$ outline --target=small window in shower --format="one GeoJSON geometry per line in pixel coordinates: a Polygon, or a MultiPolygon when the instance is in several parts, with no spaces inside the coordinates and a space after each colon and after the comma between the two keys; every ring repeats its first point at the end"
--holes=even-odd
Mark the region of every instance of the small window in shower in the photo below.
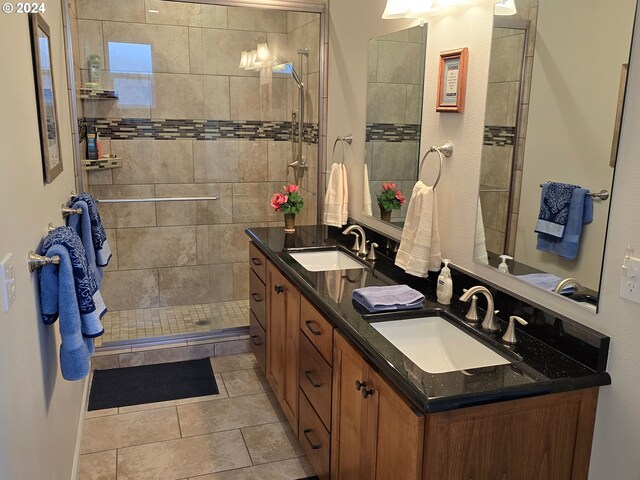
{"type": "Polygon", "coordinates": [[[124,107],[147,107],[151,105],[148,74],[152,74],[152,48],[150,44],[127,43],[117,42],[108,42],[109,64],[114,90],[119,91],[119,106],[124,107]]]}

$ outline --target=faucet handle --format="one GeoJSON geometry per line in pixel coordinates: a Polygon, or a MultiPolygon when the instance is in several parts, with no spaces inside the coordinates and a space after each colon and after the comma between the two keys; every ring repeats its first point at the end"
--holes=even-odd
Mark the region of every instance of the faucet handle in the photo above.
{"type": "Polygon", "coordinates": [[[370,249],[366,259],[370,261],[374,261],[377,260],[376,248],[380,246],[375,242],[371,242],[370,249]]]}
{"type": "Polygon", "coordinates": [[[505,333],[502,338],[502,341],[507,344],[514,345],[518,343],[515,327],[515,321],[517,321],[523,326],[528,324],[528,322],[518,316],[510,316],[509,321],[509,325],[505,333]]]}
{"type": "MultiPolygon", "coordinates": [[[[465,317],[466,320],[471,323],[476,323],[479,321],[479,317],[477,311],[477,302],[478,298],[475,294],[471,298],[472,302],[470,307],[465,317]]],[[[463,290],[466,292],[467,288],[463,290]]]]}
{"type": "Polygon", "coordinates": [[[358,252],[360,249],[360,236],[357,232],[353,231],[352,231],[349,233],[355,237],[355,240],[353,245],[351,248],[352,251],[354,251],[358,252]]]}

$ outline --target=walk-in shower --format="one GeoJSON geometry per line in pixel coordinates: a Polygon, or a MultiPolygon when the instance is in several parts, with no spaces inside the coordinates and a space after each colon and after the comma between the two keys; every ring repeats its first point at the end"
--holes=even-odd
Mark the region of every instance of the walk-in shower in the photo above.
{"type": "Polygon", "coordinates": [[[102,290],[109,312],[104,319],[106,345],[190,336],[236,335],[246,330],[248,323],[248,241],[244,231],[247,227],[281,226],[283,218],[270,207],[269,198],[287,182],[299,183],[305,206],[298,223],[316,223],[322,65],[323,42],[320,13],[239,6],[173,1],[128,2],[124,0],[103,0],[97,9],[95,0],[78,0],[70,22],[74,31],[73,56],[82,177],[77,188],[90,192],[100,200],[100,211],[115,255],[105,274],[102,290]],[[262,43],[267,44],[274,58],[299,62],[253,69],[238,68],[238,54],[262,43]],[[102,155],[116,156],[110,164],[86,157],[85,132],[98,132],[102,155]],[[95,75],[95,58],[100,58],[98,81],[95,75]],[[90,69],[89,57],[94,63],[94,73],[90,69]]]}

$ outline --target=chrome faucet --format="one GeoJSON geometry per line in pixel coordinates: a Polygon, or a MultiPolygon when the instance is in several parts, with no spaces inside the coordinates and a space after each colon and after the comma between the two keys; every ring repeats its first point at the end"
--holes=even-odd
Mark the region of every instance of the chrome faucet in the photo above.
{"type": "Polygon", "coordinates": [[[477,293],[483,293],[487,300],[487,307],[485,316],[481,326],[483,330],[490,332],[494,332],[501,329],[495,320],[495,314],[498,311],[494,311],[494,300],[490,291],[485,286],[474,286],[466,291],[460,298],[460,301],[467,302],[477,293]]]}
{"type": "Polygon", "coordinates": [[[575,291],[578,292],[584,291],[586,289],[574,278],[565,278],[557,284],[557,285],[554,289],[555,294],[556,293],[561,293],[564,288],[569,285],[573,285],[575,287],[575,291]]]}
{"type": "Polygon", "coordinates": [[[360,246],[358,250],[358,255],[364,257],[368,254],[368,250],[366,236],[365,232],[362,227],[356,224],[352,224],[345,229],[342,233],[343,235],[352,234],[356,235],[356,231],[360,236],[360,246]]]}

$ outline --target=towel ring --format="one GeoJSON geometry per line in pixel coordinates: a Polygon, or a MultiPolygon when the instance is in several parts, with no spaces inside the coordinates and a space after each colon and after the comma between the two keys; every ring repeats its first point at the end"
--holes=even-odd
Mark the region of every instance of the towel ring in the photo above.
{"type": "Polygon", "coordinates": [[[420,161],[419,167],[418,178],[420,179],[422,176],[422,168],[429,153],[433,152],[437,152],[439,157],[440,163],[439,170],[435,181],[432,188],[436,189],[435,188],[439,182],[441,175],[443,167],[443,155],[448,158],[453,154],[453,146],[451,142],[448,142],[443,145],[439,147],[433,146],[426,152],[420,161]]]}
{"type": "Polygon", "coordinates": [[[350,145],[352,144],[353,138],[352,134],[348,134],[345,136],[338,136],[335,141],[333,147],[332,154],[332,158],[335,163],[335,152],[338,142],[341,142],[343,156],[342,157],[342,162],[340,163],[344,164],[345,156],[345,145],[344,147],[345,142],[350,145]]]}

